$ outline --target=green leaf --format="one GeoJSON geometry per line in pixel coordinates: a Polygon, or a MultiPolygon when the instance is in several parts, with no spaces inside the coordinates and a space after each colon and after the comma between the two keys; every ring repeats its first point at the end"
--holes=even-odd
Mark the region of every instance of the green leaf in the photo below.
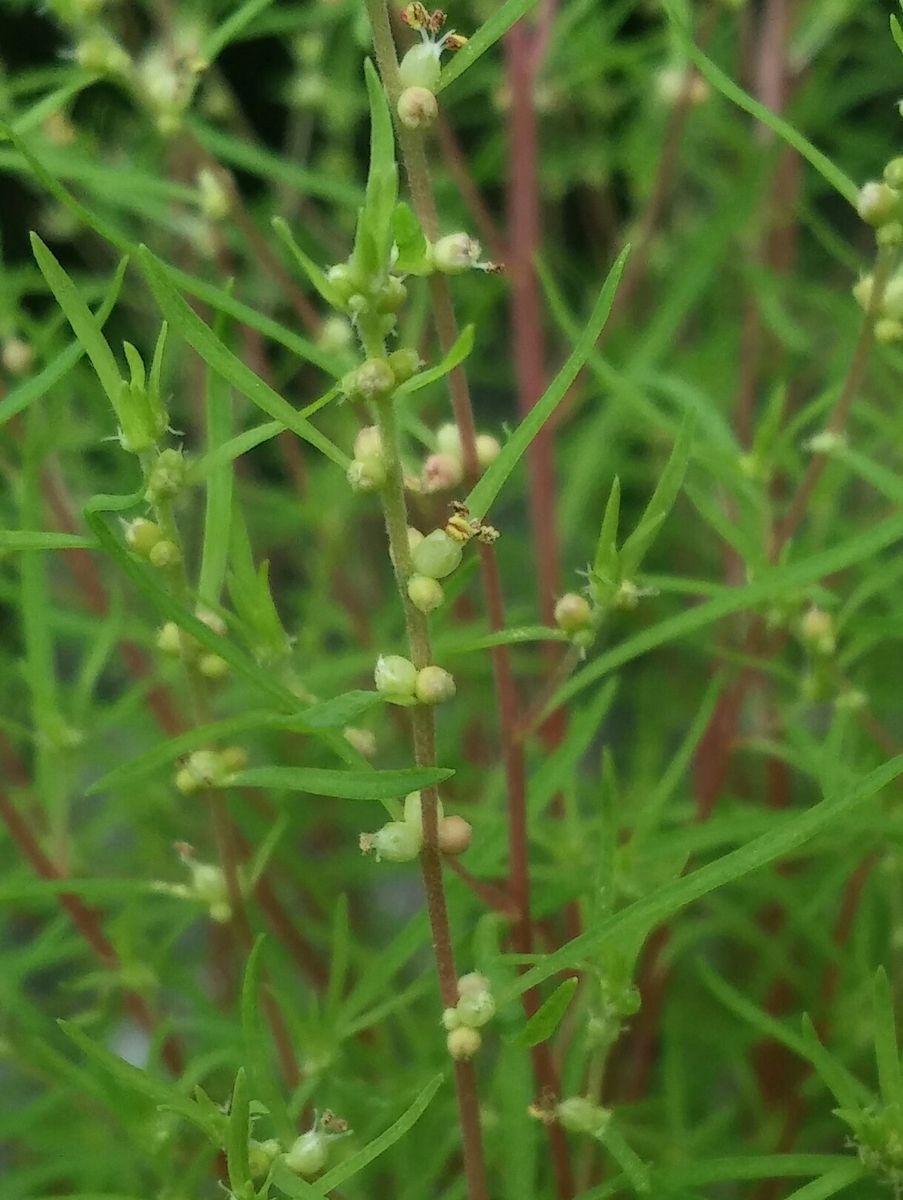
{"type": "Polygon", "coordinates": [[[397,256],[394,269],[401,274],[428,274],[431,269],[428,241],[417,218],[408,204],[402,200],[395,207],[392,223],[392,234],[397,250],[397,256]]]}
{"type": "Polygon", "coordinates": [[[776,820],[773,828],[737,849],[634,902],[570,941],[519,977],[514,987],[514,994],[520,994],[562,970],[572,968],[610,943],[642,934],[702,897],[792,853],[852,812],[903,773],[903,754],[883,764],[853,785],[782,821],[776,820]]]}
{"type": "Polygon", "coordinates": [[[344,307],[341,298],[329,282],[325,273],[298,245],[286,221],[281,216],[273,217],[272,224],[274,229],[287,248],[297,264],[321,297],[333,308],[342,311],[344,307]]]}
{"type": "Polygon", "coordinates": [[[212,63],[226,46],[236,39],[250,22],[271,4],[274,0],[245,0],[225,21],[204,40],[201,49],[201,58],[212,63]]]}
{"type": "Polygon", "coordinates": [[[253,1184],[251,1180],[249,1158],[250,1116],[249,1098],[245,1068],[239,1068],[235,1078],[230,1107],[226,1148],[230,1186],[237,1200],[246,1200],[249,1196],[253,1197],[253,1184]]]}
{"type": "Polygon", "coordinates": [[[426,1085],[406,1111],[387,1129],[367,1145],[344,1161],[325,1173],[317,1182],[317,1186],[327,1193],[358,1174],[375,1159],[386,1151],[406,1134],[425,1112],[442,1083],[444,1076],[440,1072],[426,1085]]]}
{"type": "Polygon", "coordinates": [[[287,402],[228,349],[193,311],[168,280],[162,263],[144,246],[138,251],[141,266],[156,298],[172,327],[191,345],[204,361],[244,395],[270,416],[282,422],[287,428],[312,445],[344,470],[348,468],[351,459],[306,420],[287,402]]]}
{"type": "Polygon", "coordinates": [[[453,57],[442,70],[436,91],[439,92],[457,79],[467,70],[489,49],[506,34],[508,30],[534,6],[537,0],[506,0],[487,21],[483,23],[463,47],[455,53],[453,57]]]}
{"type": "MultiPolygon", "coordinates": [[[[219,601],[227,569],[232,506],[233,474],[227,459],[208,472],[206,478],[206,498],[201,563],[198,585],[198,597],[205,604],[216,605],[219,601]]],[[[208,368],[206,382],[206,424],[208,456],[228,442],[231,431],[232,419],[232,407],[229,389],[222,376],[208,368]]]]}
{"type": "Polygon", "coordinates": [[[0,530],[0,550],[15,551],[73,549],[90,549],[95,547],[93,540],[79,535],[49,531],[13,530],[0,530]]]}
{"type": "Polygon", "coordinates": [[[37,234],[31,233],[32,250],[42,274],[90,361],[111,404],[118,415],[120,404],[121,375],[112,351],[102,331],[99,320],[90,310],[73,282],[37,234]]]}
{"type": "Polygon", "coordinates": [[[875,975],[873,996],[875,1053],[881,1097],[885,1105],[903,1105],[903,1081],[897,1039],[893,998],[886,971],[880,966],[875,975]]]}
{"type": "Polygon", "coordinates": [[[629,245],[621,253],[608,274],[587,324],[568,359],[544,393],[504,445],[499,455],[486,471],[468,496],[466,504],[474,518],[481,519],[485,517],[491,505],[522,456],[562,400],[585,363],[599,337],[611,310],[617,288],[629,251],[629,245]]]}
{"type": "Polygon", "coordinates": [[[339,770],[316,768],[271,766],[247,769],[235,775],[230,786],[259,788],[281,791],[298,791],[313,795],[362,800],[385,800],[403,796],[410,792],[442,783],[454,775],[454,771],[446,768],[414,768],[398,770],[339,770]]]}
{"type": "Polygon", "coordinates": [[[395,154],[394,132],[384,88],[372,62],[368,57],[364,65],[371,117],[370,162],[364,205],[359,214],[353,258],[356,268],[365,278],[382,277],[388,272],[392,238],[392,221],[397,200],[398,176],[395,154]]]}
{"type": "Polygon", "coordinates": [[[473,348],[474,340],[474,326],[468,325],[463,328],[448,352],[436,366],[416,374],[396,389],[396,396],[404,396],[418,391],[443,378],[468,358],[473,348]]]}
{"type": "Polygon", "coordinates": [[[637,1194],[644,1195],[650,1191],[650,1173],[649,1168],[630,1146],[618,1128],[609,1123],[600,1134],[600,1140],[629,1180],[631,1186],[637,1194]]]}
{"type": "Polygon", "coordinates": [[[653,494],[636,528],[625,541],[620,552],[620,567],[624,577],[632,580],[675,502],[684,478],[689,460],[692,435],[692,423],[687,419],[683,423],[671,455],[660,477],[653,494]]]}
{"type": "Polygon", "coordinates": [[[620,507],[620,480],[616,475],[611,487],[602,522],[592,569],[592,573],[604,587],[616,588],[621,580],[617,542],[620,507]]]}
{"type": "Polygon", "coordinates": [[[735,83],[695,44],[686,23],[678,12],[674,0],[664,0],[664,6],[681,48],[708,81],[730,101],[771,129],[812,165],[815,169],[852,207],[857,207],[858,189],[853,181],[822,152],[814,146],[788,122],[749,95],[735,83]]]}
{"type": "Polygon", "coordinates": [[[266,986],[262,981],[263,962],[262,953],[266,938],[262,935],[256,939],[248,958],[242,983],[240,1010],[245,1062],[248,1066],[255,1096],[266,1105],[279,1136],[286,1144],[293,1138],[293,1125],[282,1097],[271,1066],[271,1051],[262,1027],[259,1008],[260,987],[266,986]]]}
{"type": "Polygon", "coordinates": [[[854,1160],[837,1167],[822,1176],[787,1195],[786,1200],[827,1200],[855,1182],[866,1177],[865,1168],[858,1162],[854,1160]]]}
{"type": "Polygon", "coordinates": [[[569,977],[563,981],[533,1015],[512,1040],[529,1047],[537,1045],[545,1041],[554,1034],[565,1014],[577,989],[579,982],[576,977],[569,977]]]}
{"type": "Polygon", "coordinates": [[[897,17],[893,14],[890,15],[890,25],[891,31],[894,41],[901,53],[903,53],[903,30],[897,17]]]}

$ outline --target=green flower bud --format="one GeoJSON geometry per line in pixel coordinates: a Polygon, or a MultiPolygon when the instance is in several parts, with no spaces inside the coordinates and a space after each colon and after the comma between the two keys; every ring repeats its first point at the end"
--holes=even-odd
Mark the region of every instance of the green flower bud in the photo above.
{"type": "Polygon", "coordinates": [[[349,321],[344,317],[335,314],[326,318],[321,325],[317,338],[317,346],[325,352],[338,354],[350,349],[353,343],[354,337],[353,330],[349,321]]]}
{"type": "Polygon", "coordinates": [[[432,247],[432,261],[436,270],[446,274],[460,274],[473,268],[477,265],[481,252],[481,244],[463,231],[440,238],[432,247]]]}
{"type": "Polygon", "coordinates": [[[224,175],[216,172],[204,166],[198,173],[197,180],[199,199],[199,206],[203,214],[212,221],[217,222],[224,220],[230,213],[232,201],[229,188],[224,175]]]}
{"type": "Polygon", "coordinates": [[[418,672],[411,661],[399,655],[380,656],[377,661],[374,673],[375,689],[393,703],[409,703],[413,700],[418,677],[418,672]]]}
{"type": "Polygon", "coordinates": [[[479,1051],[483,1039],[477,1030],[466,1026],[460,1026],[448,1032],[447,1041],[447,1046],[450,1056],[457,1061],[465,1061],[470,1059],[479,1051]]]}
{"type": "Polygon", "coordinates": [[[469,996],[485,992],[490,990],[490,982],[486,976],[478,972],[470,972],[460,977],[457,982],[457,990],[459,997],[469,996]]]}
{"type": "Polygon", "coordinates": [[[555,1114],[560,1124],[568,1131],[598,1137],[605,1129],[610,1119],[610,1112],[602,1107],[583,1097],[571,1097],[558,1104],[555,1110],[555,1114]]]}
{"type": "Polygon", "coordinates": [[[876,322],[875,327],[875,339],[880,344],[892,344],[903,340],[903,323],[897,320],[884,318],[876,322]]]}
{"type": "Polygon", "coordinates": [[[251,1177],[256,1181],[262,1180],[267,1174],[273,1162],[281,1150],[279,1143],[276,1139],[269,1139],[263,1142],[251,1139],[248,1152],[251,1177]]]}
{"type": "Polygon", "coordinates": [[[185,486],[187,470],[187,462],[181,450],[170,448],[160,452],[147,473],[145,499],[150,504],[156,504],[163,500],[174,498],[185,486]]]}
{"type": "Polygon", "coordinates": [[[903,320],[903,272],[898,272],[888,280],[883,293],[880,307],[882,316],[897,320],[903,320]]]}
{"type": "Polygon", "coordinates": [[[156,647],[164,654],[175,656],[181,656],[183,649],[183,636],[182,632],[176,623],[170,621],[165,623],[158,632],[156,639],[156,647]]]}
{"type": "Polygon", "coordinates": [[[160,527],[155,522],[142,518],[137,519],[125,525],[125,538],[127,546],[136,554],[145,559],[149,559],[152,551],[163,540],[163,533],[160,527]]]}
{"type": "Polygon", "coordinates": [[[34,361],[34,350],[30,343],[19,337],[9,337],[3,341],[0,351],[0,358],[4,367],[9,374],[18,377],[26,375],[30,372],[34,361]]]}
{"type": "Polygon", "coordinates": [[[129,55],[118,43],[104,33],[97,33],[81,40],[75,47],[74,56],[77,63],[86,70],[94,74],[105,76],[121,76],[128,73],[132,65],[129,55]]]}
{"type": "Polygon", "coordinates": [[[495,1015],[496,1007],[494,999],[488,990],[478,992],[468,993],[460,998],[457,1005],[457,1011],[462,1024],[471,1028],[479,1028],[486,1024],[495,1015]]]}
{"type": "Polygon", "coordinates": [[[455,423],[445,423],[437,430],[436,437],[437,448],[439,452],[458,458],[462,458],[462,448],[459,430],[455,423]]]}
{"type": "Polygon", "coordinates": [[[501,452],[501,446],[498,440],[494,436],[484,433],[476,436],[476,453],[479,466],[485,470],[490,464],[496,460],[501,452]]]}
{"type": "Polygon", "coordinates": [[[444,590],[438,581],[429,577],[415,574],[408,579],[407,589],[408,595],[413,605],[420,611],[427,614],[440,607],[444,599],[444,590]]]}
{"type": "Polygon", "coordinates": [[[416,679],[415,694],[419,703],[432,705],[442,703],[453,698],[456,693],[456,687],[452,675],[440,667],[432,665],[422,668],[418,673],[416,679]]]}
{"type": "Polygon", "coordinates": [[[326,1136],[319,1129],[313,1129],[300,1136],[285,1155],[284,1160],[285,1165],[291,1172],[304,1178],[312,1178],[324,1169],[328,1156],[328,1145],[326,1136]]]}
{"type": "Polygon", "coordinates": [[[582,596],[576,593],[565,593],[556,603],[554,613],[556,623],[561,630],[570,635],[574,634],[589,627],[592,620],[592,610],[588,601],[582,596]]]}
{"type": "Polygon", "coordinates": [[[412,563],[416,573],[435,579],[443,579],[452,573],[460,564],[463,554],[462,546],[443,529],[438,529],[433,531],[414,547],[412,553],[412,563]]]}
{"type": "Polygon", "coordinates": [[[803,615],[800,625],[800,631],[803,642],[816,654],[827,657],[834,653],[836,646],[836,638],[833,619],[827,611],[820,609],[816,606],[812,606],[803,615]]]}
{"type": "Polygon", "coordinates": [[[204,787],[214,787],[222,785],[228,777],[229,773],[225,767],[221,755],[215,750],[199,750],[192,753],[177,774],[175,783],[178,790],[184,794],[190,794],[204,787]]]}
{"type": "Polygon", "coordinates": [[[364,461],[356,459],[352,461],[347,470],[346,475],[347,480],[353,491],[368,493],[379,489],[386,483],[386,471],[382,460],[378,458],[372,458],[364,461]]]}
{"type": "Polygon", "coordinates": [[[869,181],[859,190],[856,207],[861,219],[876,228],[886,224],[894,219],[898,214],[900,197],[885,182],[869,181]]]}
{"type": "Polygon", "coordinates": [[[202,654],[198,662],[198,670],[202,675],[211,680],[221,680],[229,674],[230,668],[228,662],[220,656],[214,653],[202,654]]]}
{"type": "Polygon", "coordinates": [[[342,387],[350,399],[371,402],[382,400],[391,394],[395,386],[395,376],[386,358],[372,358],[367,360],[342,380],[342,387]]]}
{"type": "Polygon", "coordinates": [[[388,360],[397,384],[405,383],[419,371],[422,365],[422,361],[417,351],[409,348],[400,348],[390,354],[388,360]]]}
{"type": "Polygon", "coordinates": [[[409,86],[403,91],[398,99],[397,108],[398,117],[402,125],[411,130],[423,130],[433,125],[438,115],[438,105],[435,94],[428,87],[418,86],[409,86]]]}
{"type": "Polygon", "coordinates": [[[161,539],[153,546],[148,555],[149,563],[159,569],[170,569],[176,567],[181,561],[181,552],[175,543],[167,539],[161,539]]]}
{"type": "Polygon", "coordinates": [[[359,842],[362,852],[374,854],[378,862],[383,860],[400,863],[413,861],[419,855],[422,845],[422,830],[408,821],[396,822],[388,823],[373,834],[361,834],[359,842]]]}
{"type": "Polygon", "coordinates": [[[429,42],[421,42],[410,48],[403,57],[399,65],[399,78],[404,89],[419,88],[434,92],[438,84],[441,71],[440,60],[440,49],[437,43],[429,42]]]}
{"type": "Polygon", "coordinates": [[[450,1007],[444,1010],[441,1020],[444,1028],[449,1032],[459,1027],[461,1023],[456,1008],[450,1007]]]}
{"type": "Polygon", "coordinates": [[[390,275],[376,296],[375,307],[377,312],[394,314],[399,311],[407,297],[407,289],[402,281],[398,277],[390,275]]]}
{"type": "Polygon", "coordinates": [[[366,426],[359,431],[354,442],[354,458],[363,461],[374,459],[382,459],[383,452],[380,432],[378,426],[366,426]]]}
{"type": "Polygon", "coordinates": [[[225,771],[232,773],[242,770],[247,766],[248,760],[248,755],[244,747],[237,745],[231,745],[223,748],[220,754],[220,761],[225,771]]]}
{"type": "Polygon", "coordinates": [[[341,263],[333,266],[327,271],[327,279],[332,288],[343,302],[347,305],[353,295],[362,292],[362,281],[348,263],[341,263]]]}
{"type": "Polygon", "coordinates": [[[884,179],[888,186],[897,191],[903,190],[903,157],[896,157],[887,164],[884,170],[884,179]]]}

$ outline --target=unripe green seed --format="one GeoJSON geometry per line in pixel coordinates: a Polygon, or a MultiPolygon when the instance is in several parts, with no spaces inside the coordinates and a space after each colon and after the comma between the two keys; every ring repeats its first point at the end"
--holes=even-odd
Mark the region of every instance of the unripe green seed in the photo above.
{"type": "Polygon", "coordinates": [[[900,197],[885,182],[870,181],[860,189],[857,199],[857,212],[864,221],[876,228],[886,224],[898,215],[900,197]]]}
{"type": "Polygon", "coordinates": [[[561,1125],[570,1132],[580,1133],[597,1137],[606,1127],[610,1119],[610,1112],[602,1107],[583,1097],[571,1097],[558,1104],[555,1110],[556,1117],[561,1125]]]}
{"type": "Polygon", "coordinates": [[[374,833],[360,835],[360,848],[365,853],[373,853],[377,861],[404,862],[411,862],[419,855],[422,845],[422,830],[412,823],[406,821],[388,823],[374,833]]]}
{"type": "Polygon", "coordinates": [[[438,45],[431,42],[421,42],[410,48],[403,57],[399,65],[399,76],[403,88],[422,88],[434,92],[439,81],[441,71],[440,60],[440,51],[438,45]]]}
{"type": "Polygon", "coordinates": [[[896,157],[887,164],[884,170],[884,179],[888,186],[895,190],[903,190],[903,157],[896,157]]]}
{"type": "Polygon", "coordinates": [[[265,1177],[281,1149],[279,1143],[276,1139],[271,1139],[261,1142],[251,1139],[249,1146],[249,1162],[250,1172],[253,1179],[259,1180],[265,1177]]]}
{"type": "Polygon", "coordinates": [[[415,350],[410,348],[401,348],[392,352],[389,356],[388,361],[394,375],[397,384],[405,383],[420,370],[422,363],[419,353],[415,350]]]}
{"type": "Polygon", "coordinates": [[[444,592],[442,586],[437,580],[421,575],[412,575],[409,580],[407,586],[408,595],[413,605],[420,611],[427,614],[437,609],[442,605],[444,598],[444,592]]]}
{"type": "Polygon", "coordinates": [[[397,105],[398,118],[406,128],[414,130],[426,129],[433,125],[438,115],[438,105],[435,94],[428,87],[418,86],[406,87],[400,96],[397,105]]]}
{"type": "Polygon", "coordinates": [[[412,553],[412,563],[416,573],[435,579],[443,579],[452,573],[460,564],[463,554],[462,546],[441,528],[433,531],[414,547],[412,553]]]}
{"type": "Polygon", "coordinates": [[[376,689],[391,702],[408,702],[413,699],[418,677],[418,673],[413,663],[401,656],[395,655],[381,656],[378,659],[375,667],[374,678],[376,689]]]}
{"type": "Polygon", "coordinates": [[[481,253],[480,242],[463,232],[459,232],[441,238],[433,244],[431,254],[433,265],[437,271],[447,274],[459,274],[471,269],[477,264],[481,253]]]}
{"type": "Polygon", "coordinates": [[[149,563],[159,569],[169,569],[178,565],[181,560],[181,554],[177,545],[168,539],[164,539],[159,541],[153,546],[148,555],[149,563]]]}
{"type": "Polygon", "coordinates": [[[441,667],[431,665],[423,668],[418,672],[416,680],[415,693],[417,699],[420,703],[432,705],[442,703],[453,698],[456,693],[456,687],[452,675],[441,667]]]}
{"type": "Polygon", "coordinates": [[[354,459],[349,466],[346,473],[347,480],[353,491],[367,493],[375,491],[382,487],[386,481],[386,470],[381,458],[371,458],[364,461],[354,459]]]}
{"type": "Polygon", "coordinates": [[[386,358],[372,358],[367,360],[353,372],[343,380],[342,386],[351,399],[356,399],[372,402],[384,399],[391,394],[395,386],[395,376],[386,358]]]}
{"type": "Polygon", "coordinates": [[[477,1030],[464,1026],[460,1026],[448,1032],[447,1041],[447,1048],[452,1058],[458,1061],[467,1061],[479,1051],[483,1039],[477,1030]]]}
{"type": "Polygon", "coordinates": [[[174,498],[185,486],[187,467],[186,459],[180,450],[169,448],[160,452],[148,473],[145,494],[145,498],[149,504],[157,504],[162,500],[174,498]]]}
{"type": "Polygon", "coordinates": [[[198,662],[198,669],[202,675],[211,680],[219,680],[224,678],[229,674],[230,668],[228,662],[219,655],[212,653],[202,654],[198,662]]]}
{"type": "Polygon", "coordinates": [[[163,538],[162,530],[155,522],[142,518],[138,518],[125,526],[125,538],[127,546],[142,558],[149,559],[152,550],[163,538]]]}
{"type": "Polygon", "coordinates": [[[471,1028],[479,1028],[486,1024],[495,1014],[497,1007],[490,991],[486,990],[480,992],[468,993],[460,998],[457,1005],[457,1011],[462,1024],[471,1028]]]}
{"type": "Polygon", "coordinates": [[[326,1136],[315,1128],[298,1137],[283,1159],[285,1166],[293,1173],[304,1178],[312,1178],[324,1168],[328,1155],[328,1146],[326,1136]]]}
{"type": "Polygon", "coordinates": [[[499,441],[493,436],[485,433],[477,435],[476,442],[476,453],[479,466],[485,470],[501,454],[501,447],[499,441]]]}

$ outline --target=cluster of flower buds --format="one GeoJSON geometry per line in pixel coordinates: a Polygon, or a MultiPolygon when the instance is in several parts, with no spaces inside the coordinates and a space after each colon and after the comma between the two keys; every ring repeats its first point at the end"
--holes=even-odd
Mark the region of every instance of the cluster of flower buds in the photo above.
{"type": "Polygon", "coordinates": [[[398,655],[380,655],[375,666],[374,677],[376,689],[388,702],[404,706],[410,706],[416,703],[434,705],[447,701],[454,697],[456,690],[454,679],[450,673],[437,665],[429,665],[418,670],[410,660],[398,655]]]}
{"type": "Polygon", "coordinates": [[[204,788],[215,788],[227,785],[236,773],[247,765],[247,753],[241,746],[227,746],[221,750],[205,749],[192,752],[179,768],[174,779],[176,789],[184,795],[191,795],[204,788]]]}
{"type": "Polygon", "coordinates": [[[444,528],[432,530],[426,537],[412,529],[408,531],[412,570],[407,583],[408,596],[415,607],[427,614],[442,605],[444,593],[439,581],[448,577],[457,569],[463,559],[463,549],[467,542],[475,538],[486,543],[493,543],[498,538],[498,531],[479,520],[472,520],[465,505],[453,501],[452,515],[444,528]]]}
{"type": "Polygon", "coordinates": [[[158,524],[145,518],[138,518],[132,521],[124,523],[125,540],[129,549],[139,557],[147,561],[153,566],[160,569],[173,569],[181,563],[181,553],[176,543],[166,537],[158,524]]]}
{"type": "MultiPolygon", "coordinates": [[[[876,230],[876,240],[879,246],[900,247],[903,243],[903,156],[889,161],[885,168],[882,179],[869,181],[860,188],[856,205],[859,216],[876,230]]],[[[891,331],[884,329],[882,341],[899,340],[903,332],[897,337],[888,336],[891,331]]]]}
{"type": "MultiPolygon", "coordinates": [[[[384,357],[369,358],[344,376],[341,381],[341,389],[347,399],[368,403],[378,403],[389,398],[399,385],[406,382],[420,369],[421,363],[420,357],[415,350],[401,348],[384,357]]],[[[390,319],[394,325],[394,316],[390,319]]]]}
{"type": "MultiPolygon", "coordinates": [[[[393,334],[396,324],[396,316],[407,298],[407,290],[400,276],[392,274],[369,277],[359,268],[352,257],[329,268],[326,277],[334,307],[356,321],[363,317],[372,318],[377,331],[383,336],[393,334]]],[[[385,391],[381,394],[388,394],[401,379],[397,379],[391,366],[387,372],[385,359],[368,360],[380,363],[385,391]]],[[[369,395],[363,390],[361,395],[351,398],[380,399],[382,395],[369,395]]],[[[419,355],[414,359],[419,365],[419,355]]]]}
{"type": "Polygon", "coordinates": [[[595,638],[596,613],[592,605],[583,595],[572,592],[561,596],[556,603],[554,611],[554,618],[557,625],[578,648],[586,650],[595,638]]]}
{"type": "Polygon", "coordinates": [[[146,471],[144,499],[151,505],[156,505],[163,501],[172,499],[184,489],[186,482],[188,462],[181,449],[168,448],[158,452],[146,471]]]}
{"type": "Polygon", "coordinates": [[[482,1040],[479,1030],[491,1020],[497,1009],[487,977],[475,972],[462,976],[457,982],[458,1000],[456,1006],[448,1008],[443,1013],[442,1022],[447,1032],[447,1047],[451,1057],[457,1060],[466,1060],[472,1058],[480,1048],[482,1040]]]}
{"type": "MultiPolygon", "coordinates": [[[[323,1170],[328,1160],[330,1143],[351,1132],[346,1122],[327,1109],[320,1118],[315,1115],[311,1129],[298,1137],[283,1157],[284,1164],[290,1172],[305,1179],[313,1178],[323,1170]]],[[[267,1150],[269,1152],[270,1143],[265,1143],[267,1150]]]]}
{"type": "MultiPolygon", "coordinates": [[[[463,450],[457,425],[450,423],[440,427],[436,434],[436,451],[428,456],[423,465],[421,484],[421,491],[428,494],[449,490],[462,482],[464,472],[463,450]]],[[[500,443],[494,436],[482,432],[475,439],[477,461],[481,470],[485,470],[498,456],[501,451],[500,443]]]]}
{"type": "Polygon", "coordinates": [[[397,103],[397,111],[400,122],[408,129],[421,130],[432,125],[439,113],[435,94],[441,73],[441,56],[444,50],[454,51],[466,44],[466,38],[452,31],[441,33],[446,21],[446,14],[441,10],[428,11],[422,3],[414,2],[402,9],[401,19],[410,28],[420,34],[421,41],[406,52],[399,66],[399,74],[402,90],[397,103]]]}
{"type": "MultiPolygon", "coordinates": [[[[207,650],[194,638],[181,629],[174,621],[165,622],[158,632],[156,640],[157,647],[162,653],[179,658],[196,666],[199,672],[208,679],[215,680],[224,678],[229,672],[229,664],[219,655],[207,650]]],[[[220,636],[224,636],[226,632],[225,622],[217,614],[200,608],[196,613],[197,618],[220,636]]]]}
{"type": "MultiPolygon", "coordinates": [[[[880,343],[887,344],[903,340],[903,271],[898,271],[887,282],[880,296],[875,327],[875,337],[880,343]]],[[[853,288],[853,295],[863,310],[868,311],[871,307],[874,288],[874,278],[872,274],[867,274],[861,278],[853,288]]]]}
{"type": "MultiPolygon", "coordinates": [[[[377,861],[406,862],[414,860],[420,853],[423,843],[422,805],[420,792],[412,792],[405,799],[403,820],[390,822],[375,832],[361,834],[359,844],[363,853],[373,853],[377,861]]],[[[469,848],[472,838],[472,827],[464,818],[454,815],[445,816],[442,801],[437,801],[437,819],[438,845],[441,852],[450,856],[458,856],[469,848]]]]}
{"type": "Polygon", "coordinates": [[[16,336],[11,336],[4,339],[0,345],[0,361],[5,369],[10,375],[18,378],[30,374],[34,361],[34,351],[32,346],[28,341],[16,336]]]}

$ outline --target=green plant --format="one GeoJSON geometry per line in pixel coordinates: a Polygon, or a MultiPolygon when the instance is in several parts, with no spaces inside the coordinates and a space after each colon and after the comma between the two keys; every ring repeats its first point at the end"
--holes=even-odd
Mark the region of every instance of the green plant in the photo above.
{"type": "Polygon", "coordinates": [[[899,621],[903,525],[897,390],[903,325],[903,171],[889,98],[899,85],[900,24],[852,4],[725,3],[474,0],[450,14],[370,0],[161,3],[15,0],[0,28],[54,30],[68,54],[29,67],[11,51],[0,75],[5,286],[0,297],[3,663],[0,717],[0,968],[2,1200],[105,1200],[367,1196],[588,1200],[625,1195],[821,1198],[903,1190],[903,1089],[896,1031],[901,985],[899,621]],[[16,198],[28,198],[29,246],[16,198]]]}

